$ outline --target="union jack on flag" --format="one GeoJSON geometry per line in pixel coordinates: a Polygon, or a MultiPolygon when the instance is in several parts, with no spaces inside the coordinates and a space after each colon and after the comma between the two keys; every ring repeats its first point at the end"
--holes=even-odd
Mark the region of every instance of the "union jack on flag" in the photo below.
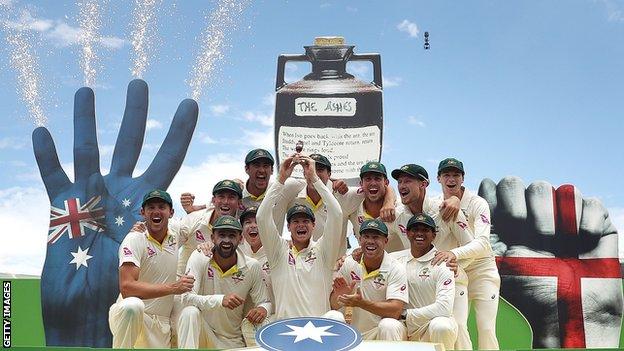
{"type": "Polygon", "coordinates": [[[81,236],[85,236],[85,228],[97,231],[105,229],[103,221],[105,214],[103,207],[98,207],[101,200],[101,196],[97,196],[88,200],[86,204],[82,205],[79,198],[72,198],[65,200],[63,208],[51,207],[50,221],[50,225],[48,237],[48,245],[56,243],[60,237],[67,233],[70,239],[77,238],[81,236]]]}

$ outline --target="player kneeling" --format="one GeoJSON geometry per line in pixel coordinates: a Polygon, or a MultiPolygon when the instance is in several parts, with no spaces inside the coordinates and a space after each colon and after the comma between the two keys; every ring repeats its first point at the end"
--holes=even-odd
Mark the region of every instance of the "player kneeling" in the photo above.
{"type": "Polygon", "coordinates": [[[182,311],[178,323],[178,333],[180,348],[237,348],[246,346],[241,328],[245,320],[256,325],[264,323],[268,312],[272,309],[268,297],[266,286],[262,279],[261,267],[258,261],[245,255],[237,248],[242,239],[242,227],[235,217],[224,215],[215,221],[211,237],[214,244],[213,254],[208,256],[201,252],[195,250],[188,261],[187,272],[197,278],[191,291],[182,296],[182,301],[186,306],[182,311]],[[248,311],[244,311],[245,299],[252,298],[254,308],[248,311]]]}
{"type": "Polygon", "coordinates": [[[437,251],[432,243],[436,235],[436,223],[430,216],[423,214],[416,214],[407,223],[407,234],[410,244],[410,249],[392,253],[391,256],[404,265],[407,275],[409,290],[409,305],[400,318],[405,320],[409,340],[442,343],[446,349],[453,349],[457,336],[457,324],[452,316],[455,293],[455,282],[453,272],[445,265],[431,265],[437,251]]]}
{"type": "Polygon", "coordinates": [[[397,341],[406,340],[406,332],[404,324],[398,320],[408,299],[407,281],[404,266],[395,261],[385,250],[388,240],[388,229],[380,219],[364,220],[360,227],[359,238],[362,255],[361,262],[357,262],[350,256],[346,258],[339,271],[340,276],[335,279],[330,301],[333,309],[338,309],[344,306],[353,307],[352,324],[361,332],[364,339],[371,340],[384,340],[397,341]]]}

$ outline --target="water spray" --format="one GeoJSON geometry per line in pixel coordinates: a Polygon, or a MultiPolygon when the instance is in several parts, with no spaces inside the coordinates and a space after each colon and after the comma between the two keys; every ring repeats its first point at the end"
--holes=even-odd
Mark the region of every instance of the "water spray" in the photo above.
{"type": "Polygon", "coordinates": [[[158,0],[135,0],[135,4],[132,17],[133,21],[131,27],[131,44],[133,48],[132,68],[131,69],[132,76],[136,78],[142,78],[148,66],[152,55],[154,31],[154,23],[156,15],[156,11],[157,5],[161,2],[158,0]]]}
{"type": "Polygon", "coordinates": [[[221,60],[224,56],[223,52],[229,39],[229,34],[235,30],[237,26],[238,18],[249,2],[248,0],[239,1],[233,0],[220,0],[217,5],[217,8],[213,11],[208,19],[208,25],[202,33],[201,40],[201,51],[197,56],[191,72],[191,77],[188,82],[191,89],[191,95],[193,99],[198,100],[207,84],[212,81],[214,71],[217,61],[221,60]]]}

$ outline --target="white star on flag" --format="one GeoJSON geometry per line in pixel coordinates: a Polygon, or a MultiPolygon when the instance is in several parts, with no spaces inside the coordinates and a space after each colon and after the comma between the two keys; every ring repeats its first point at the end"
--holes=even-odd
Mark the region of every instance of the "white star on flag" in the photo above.
{"type": "Polygon", "coordinates": [[[77,252],[69,252],[75,257],[68,263],[71,264],[76,264],[76,270],[77,270],[83,265],[88,268],[88,264],[87,260],[91,258],[92,258],[92,256],[87,254],[89,249],[88,247],[83,251],[79,245],[77,252]]]}
{"type": "Polygon", "coordinates": [[[117,224],[119,226],[123,225],[125,221],[124,220],[122,216],[119,216],[115,218],[115,224],[117,224]]]}
{"type": "Polygon", "coordinates": [[[337,334],[325,331],[333,326],[327,326],[317,327],[310,321],[303,327],[295,326],[286,324],[293,331],[281,333],[278,335],[296,336],[294,343],[307,339],[311,339],[319,343],[323,343],[322,336],[339,336],[337,334]]]}
{"type": "Polygon", "coordinates": [[[125,207],[129,207],[131,205],[131,201],[129,199],[125,198],[124,198],[122,202],[122,206],[125,207]]]}

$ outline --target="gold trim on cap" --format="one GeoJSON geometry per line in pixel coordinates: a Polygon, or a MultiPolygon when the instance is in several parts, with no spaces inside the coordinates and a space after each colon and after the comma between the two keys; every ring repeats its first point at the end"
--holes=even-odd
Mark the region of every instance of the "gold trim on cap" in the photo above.
{"type": "Polygon", "coordinates": [[[338,36],[324,36],[320,37],[316,37],[314,40],[314,45],[319,46],[345,45],[344,44],[345,42],[344,37],[338,36]]]}

